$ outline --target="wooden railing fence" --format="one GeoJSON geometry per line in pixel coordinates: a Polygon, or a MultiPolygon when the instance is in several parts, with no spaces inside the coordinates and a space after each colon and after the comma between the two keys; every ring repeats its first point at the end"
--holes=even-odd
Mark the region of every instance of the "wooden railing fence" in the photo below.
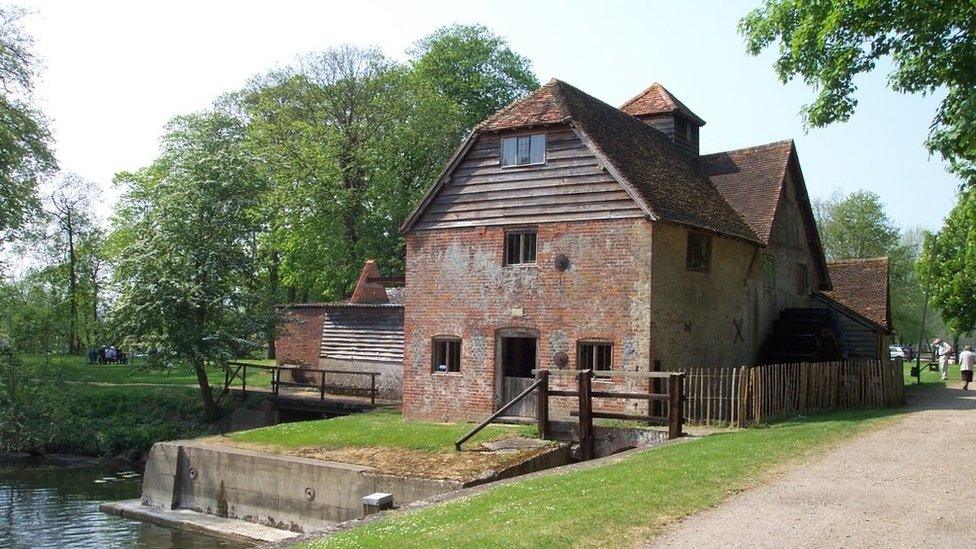
{"type": "Polygon", "coordinates": [[[566,397],[576,399],[578,408],[570,414],[578,418],[581,456],[583,460],[593,459],[595,450],[594,419],[615,419],[645,422],[654,425],[666,425],[668,429],[668,438],[673,439],[682,436],[684,420],[682,404],[685,374],[680,372],[596,372],[592,370],[566,371],[534,370],[536,379],[531,385],[455,442],[455,450],[460,451],[462,445],[516,404],[534,392],[538,393],[536,412],[536,421],[540,438],[549,439],[549,422],[550,398],[566,397]],[[666,392],[655,392],[654,383],[647,383],[648,392],[637,392],[594,390],[591,381],[596,377],[630,377],[648,380],[666,380],[666,392]],[[647,415],[604,412],[594,408],[593,399],[628,400],[648,401],[648,411],[647,415]],[[550,374],[575,376],[576,380],[573,389],[551,389],[550,384],[550,374]],[[655,415],[650,405],[655,402],[665,403],[662,415],[655,415]]]}
{"type": "Polygon", "coordinates": [[[376,377],[380,375],[378,372],[307,368],[299,366],[279,365],[265,365],[242,362],[228,362],[228,368],[225,372],[225,382],[224,393],[229,390],[235,379],[240,379],[242,396],[247,397],[247,372],[249,368],[269,371],[271,375],[271,393],[276,396],[280,394],[280,387],[314,388],[318,390],[320,400],[324,400],[328,391],[335,391],[363,393],[370,398],[370,403],[375,405],[377,393],[376,377]],[[370,388],[341,385],[335,385],[327,383],[327,375],[333,375],[359,377],[369,377],[370,388]],[[313,381],[281,381],[281,375],[283,371],[300,373],[304,376],[310,377],[313,381]],[[314,381],[314,376],[318,376],[318,380],[314,381]]]}
{"type": "Polygon", "coordinates": [[[812,363],[773,364],[769,365],[714,368],[704,367],[668,367],[672,370],[686,373],[684,416],[690,424],[744,426],[761,424],[778,418],[807,412],[860,407],[882,407],[902,403],[904,396],[904,382],[902,361],[898,359],[892,361],[870,360],[812,363]]]}

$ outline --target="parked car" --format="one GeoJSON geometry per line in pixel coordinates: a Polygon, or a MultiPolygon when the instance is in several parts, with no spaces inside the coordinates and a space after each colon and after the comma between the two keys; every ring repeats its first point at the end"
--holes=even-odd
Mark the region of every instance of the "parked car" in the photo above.
{"type": "Polygon", "coordinates": [[[901,346],[897,345],[890,345],[889,348],[889,355],[891,359],[900,358],[907,359],[911,358],[911,353],[905,348],[901,346]]]}

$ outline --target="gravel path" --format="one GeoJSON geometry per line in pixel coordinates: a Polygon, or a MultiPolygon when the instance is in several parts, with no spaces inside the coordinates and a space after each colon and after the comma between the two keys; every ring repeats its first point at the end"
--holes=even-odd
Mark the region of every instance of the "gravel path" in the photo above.
{"type": "Polygon", "coordinates": [[[670,532],[649,542],[649,547],[859,547],[976,547],[976,392],[942,387],[909,392],[909,411],[904,418],[852,440],[780,476],[767,485],[738,494],[717,507],[685,519],[670,532]]]}

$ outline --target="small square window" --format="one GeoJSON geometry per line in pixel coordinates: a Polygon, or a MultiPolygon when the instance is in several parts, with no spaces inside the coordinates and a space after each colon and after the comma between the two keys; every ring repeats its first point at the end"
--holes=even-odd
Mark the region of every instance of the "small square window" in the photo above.
{"type": "Polygon", "coordinates": [[[526,264],[533,264],[536,260],[536,253],[537,233],[534,231],[512,231],[506,233],[505,262],[506,265],[526,264]]]}
{"type": "Polygon", "coordinates": [[[796,273],[796,284],[798,293],[805,293],[809,290],[810,286],[809,272],[806,265],[798,262],[796,273]]]}
{"type": "Polygon", "coordinates": [[[690,271],[703,272],[709,272],[710,268],[711,242],[711,236],[699,233],[689,232],[687,241],[686,264],[686,269],[690,271]]]}
{"type": "Polygon", "coordinates": [[[545,134],[534,134],[534,135],[505,138],[501,139],[501,163],[502,167],[521,166],[539,164],[544,164],[546,160],[546,138],[545,134]]]}
{"type": "Polygon", "coordinates": [[[799,245],[799,227],[796,210],[793,208],[792,204],[786,204],[783,209],[785,230],[785,241],[791,245],[799,245]]]}
{"type": "Polygon", "coordinates": [[[775,289],[776,285],[775,259],[772,254],[766,253],[762,255],[762,267],[763,285],[765,289],[775,289]]]}
{"type": "Polygon", "coordinates": [[[432,358],[432,372],[460,372],[460,364],[461,339],[454,337],[436,337],[433,339],[432,358]]]}
{"type": "Polygon", "coordinates": [[[590,369],[596,371],[607,371],[611,370],[612,362],[612,344],[605,342],[580,342],[578,349],[578,360],[577,364],[579,370],[590,369]]]}

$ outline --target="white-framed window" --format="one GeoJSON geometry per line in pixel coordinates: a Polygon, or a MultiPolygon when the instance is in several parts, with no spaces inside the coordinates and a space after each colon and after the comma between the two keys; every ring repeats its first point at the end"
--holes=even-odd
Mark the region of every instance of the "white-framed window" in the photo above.
{"type": "Polygon", "coordinates": [[[459,372],[460,368],[461,338],[450,336],[438,336],[433,338],[432,343],[432,371],[436,373],[459,372]]]}
{"type": "Polygon", "coordinates": [[[501,139],[501,167],[509,167],[542,164],[546,163],[546,134],[534,134],[530,135],[504,138],[501,139]]]}
{"type": "Polygon", "coordinates": [[[579,370],[590,369],[596,371],[608,371],[612,369],[612,343],[608,342],[594,341],[581,341],[578,345],[578,359],[577,366],[579,370]]]}
{"type": "Polygon", "coordinates": [[[536,260],[537,232],[533,229],[520,229],[506,232],[505,253],[505,265],[534,264],[536,260]]]}

